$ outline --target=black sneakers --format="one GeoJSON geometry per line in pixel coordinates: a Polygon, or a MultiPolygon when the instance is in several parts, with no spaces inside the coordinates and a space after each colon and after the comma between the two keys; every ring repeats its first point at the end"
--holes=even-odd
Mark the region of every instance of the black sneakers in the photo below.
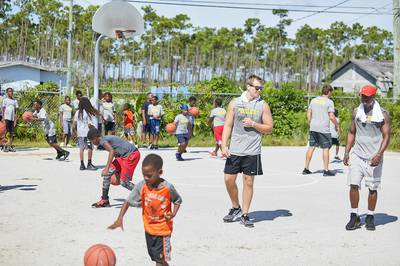
{"type": "MultiPolygon", "coordinates": [[[[64,161],[69,157],[70,153],[69,151],[63,151],[65,152],[61,153],[61,157],[59,159],[60,161],[64,161]]],[[[58,158],[58,155],[57,156],[58,158]]]]}
{"type": "Polygon", "coordinates": [[[304,175],[312,174],[312,173],[309,169],[305,168],[304,169],[302,173],[304,175]]]}
{"type": "Polygon", "coordinates": [[[335,176],[335,173],[331,172],[333,171],[328,170],[324,170],[323,172],[323,176],[335,176]]]}
{"type": "Polygon", "coordinates": [[[86,170],[86,168],[84,164],[81,164],[80,166],[80,170],[86,170]]]}
{"type": "Polygon", "coordinates": [[[109,200],[106,200],[102,199],[98,201],[99,202],[94,203],[90,206],[92,206],[92,208],[99,208],[110,207],[110,205],[109,200]]]}
{"type": "Polygon", "coordinates": [[[373,215],[367,215],[365,221],[366,224],[365,225],[366,230],[373,231],[375,230],[374,217],[373,215]]]}
{"type": "Polygon", "coordinates": [[[360,228],[361,222],[360,217],[355,213],[351,213],[350,217],[350,221],[347,224],[345,228],[347,229],[345,230],[354,230],[360,228]]]}
{"type": "Polygon", "coordinates": [[[92,163],[88,163],[87,168],[85,169],[90,170],[97,170],[97,166],[96,168],[92,163]]]}
{"type": "Polygon", "coordinates": [[[249,227],[250,228],[254,227],[254,224],[250,219],[247,214],[243,214],[240,219],[240,223],[244,225],[245,227],[249,227]]]}
{"type": "Polygon", "coordinates": [[[238,208],[232,208],[230,209],[228,214],[224,217],[223,216],[223,221],[227,223],[229,222],[233,222],[237,221],[242,214],[241,208],[240,207],[238,208]]]}

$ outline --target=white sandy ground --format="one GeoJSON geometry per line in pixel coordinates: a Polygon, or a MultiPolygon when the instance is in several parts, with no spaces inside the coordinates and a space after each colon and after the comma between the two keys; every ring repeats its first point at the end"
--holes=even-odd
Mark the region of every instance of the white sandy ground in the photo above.
{"type": "MultiPolygon", "coordinates": [[[[171,265],[400,265],[400,224],[398,220],[400,213],[400,154],[387,152],[385,156],[383,184],[379,197],[376,218],[377,228],[375,232],[366,231],[364,227],[356,231],[348,232],[343,229],[349,217],[348,189],[346,185],[347,169],[340,163],[332,163],[331,168],[339,171],[335,177],[322,177],[321,172],[306,177],[301,175],[306,147],[264,147],[262,157],[264,175],[256,178],[254,196],[250,215],[257,221],[253,229],[245,228],[238,223],[224,224],[221,219],[228,211],[230,204],[223,182],[223,160],[210,158],[206,148],[189,148],[184,157],[192,160],[181,162],[175,161],[173,148],[157,151],[164,159],[165,178],[173,183],[183,198],[183,204],[175,220],[172,241],[173,248],[171,265]]],[[[85,249],[96,243],[104,243],[113,248],[117,257],[117,265],[153,265],[147,254],[140,209],[131,208],[125,218],[125,231],[111,231],[106,229],[116,218],[123,200],[127,197],[128,191],[121,187],[112,187],[110,193],[112,208],[93,209],[89,206],[99,198],[101,187],[100,172],[79,171],[78,149],[73,149],[69,162],[61,162],[49,159],[55,156],[51,149],[28,149],[16,153],[0,154],[0,265],[82,265],[85,249]]],[[[321,152],[317,151],[312,162],[311,170],[317,171],[322,165],[321,152]]],[[[105,165],[107,153],[95,151],[94,164],[105,165]]],[[[365,214],[367,190],[363,187],[361,197],[360,212],[365,214]]],[[[142,179],[140,167],[136,169],[133,181],[137,182],[142,179]]],[[[151,151],[141,150],[142,158],[151,151]]]]}

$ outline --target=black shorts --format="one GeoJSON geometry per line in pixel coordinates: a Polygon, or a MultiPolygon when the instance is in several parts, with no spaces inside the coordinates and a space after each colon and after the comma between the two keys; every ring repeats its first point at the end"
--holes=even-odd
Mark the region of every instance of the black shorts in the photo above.
{"type": "Polygon", "coordinates": [[[327,148],[331,148],[332,144],[332,140],[331,135],[330,133],[321,133],[313,131],[310,131],[309,136],[309,146],[312,147],[319,147],[323,149],[327,148]]]}
{"type": "Polygon", "coordinates": [[[340,146],[340,144],[338,138],[333,138],[331,139],[332,145],[340,146]]]}
{"type": "Polygon", "coordinates": [[[14,121],[9,120],[5,120],[6,131],[12,136],[14,135],[15,131],[14,121]]]}
{"type": "Polygon", "coordinates": [[[46,140],[48,144],[52,145],[53,144],[57,144],[57,136],[55,135],[53,136],[46,136],[46,140]]]}
{"type": "Polygon", "coordinates": [[[235,174],[242,173],[249,176],[262,175],[263,173],[261,161],[261,155],[253,155],[243,156],[231,155],[231,156],[227,158],[225,165],[224,172],[226,174],[230,174],[234,175],[235,174]]]}
{"type": "Polygon", "coordinates": [[[149,234],[145,231],[145,235],[148,253],[152,261],[159,262],[157,263],[162,263],[170,260],[171,251],[170,236],[156,236],[149,234]]]}
{"type": "Polygon", "coordinates": [[[111,122],[107,121],[105,122],[104,123],[104,129],[106,133],[109,131],[114,131],[115,129],[115,122],[111,122]]]}

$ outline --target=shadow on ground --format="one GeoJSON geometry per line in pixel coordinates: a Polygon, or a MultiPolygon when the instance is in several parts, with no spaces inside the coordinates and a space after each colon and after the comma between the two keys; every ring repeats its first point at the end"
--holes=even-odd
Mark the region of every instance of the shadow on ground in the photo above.
{"type": "Polygon", "coordinates": [[[25,151],[36,151],[40,149],[36,148],[24,147],[17,147],[14,149],[18,152],[25,151]]]}
{"type": "MultiPolygon", "coordinates": [[[[385,213],[375,213],[374,216],[374,221],[376,226],[384,225],[389,223],[396,222],[398,219],[398,217],[396,216],[389,215],[385,213]]],[[[361,220],[361,224],[364,225],[365,223],[366,214],[361,214],[363,215],[360,215],[361,220]]]]}
{"type": "Polygon", "coordinates": [[[11,185],[9,186],[0,186],[0,193],[4,191],[11,190],[16,190],[31,191],[36,190],[37,185],[11,185]]]}
{"type": "MultiPolygon", "coordinates": [[[[335,175],[339,173],[344,173],[344,169],[331,169],[329,170],[335,174],[335,175]]],[[[311,173],[313,174],[323,174],[323,170],[318,170],[313,172],[311,173]]]]}
{"type": "Polygon", "coordinates": [[[289,217],[293,215],[289,210],[281,209],[277,210],[271,211],[257,211],[251,212],[247,215],[254,221],[252,222],[270,221],[275,219],[279,217],[289,217]]]}

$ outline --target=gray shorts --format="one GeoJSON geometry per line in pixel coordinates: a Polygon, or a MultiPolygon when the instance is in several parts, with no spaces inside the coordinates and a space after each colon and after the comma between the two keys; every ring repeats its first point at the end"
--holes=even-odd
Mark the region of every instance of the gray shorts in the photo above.
{"type": "Polygon", "coordinates": [[[124,134],[129,135],[135,135],[135,131],[133,127],[131,128],[124,128],[124,134]]]}
{"type": "Polygon", "coordinates": [[[370,160],[366,160],[361,158],[355,154],[352,154],[350,160],[349,166],[348,181],[348,185],[356,185],[361,189],[361,182],[364,177],[365,181],[365,186],[371,190],[375,190],[379,189],[381,181],[383,163],[382,159],[379,165],[374,167],[370,165],[370,160]]]}
{"type": "Polygon", "coordinates": [[[93,148],[91,142],[85,137],[78,137],[77,140],[77,146],[81,149],[86,150],[90,149],[91,151],[93,148]]]}
{"type": "Polygon", "coordinates": [[[72,131],[72,121],[63,120],[62,122],[63,130],[63,134],[66,135],[71,135],[72,131]]]}

